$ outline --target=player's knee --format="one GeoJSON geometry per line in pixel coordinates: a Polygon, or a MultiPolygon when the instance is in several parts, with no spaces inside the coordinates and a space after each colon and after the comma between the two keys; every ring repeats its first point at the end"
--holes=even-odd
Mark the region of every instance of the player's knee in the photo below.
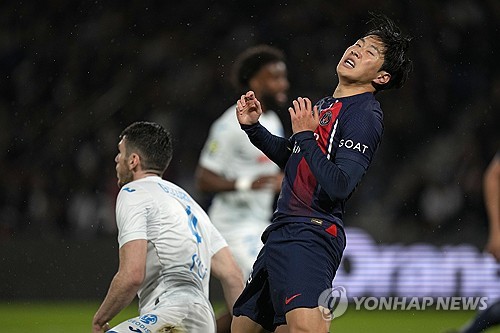
{"type": "Polygon", "coordinates": [[[290,333],[308,333],[327,332],[327,328],[326,330],[324,323],[313,323],[305,321],[296,321],[298,322],[291,323],[287,323],[288,331],[290,333]]]}
{"type": "Polygon", "coordinates": [[[295,309],[287,314],[287,323],[288,333],[309,333],[328,332],[329,328],[329,322],[324,320],[322,317],[315,312],[315,309],[295,309]]]}
{"type": "Polygon", "coordinates": [[[234,333],[245,333],[249,332],[253,333],[257,333],[261,332],[262,328],[262,327],[247,317],[243,316],[233,316],[231,326],[231,332],[234,333]]]}

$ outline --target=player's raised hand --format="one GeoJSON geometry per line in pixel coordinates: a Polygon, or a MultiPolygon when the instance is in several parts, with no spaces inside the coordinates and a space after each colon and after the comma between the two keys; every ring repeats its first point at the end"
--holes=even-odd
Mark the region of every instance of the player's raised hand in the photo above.
{"type": "Polygon", "coordinates": [[[257,123],[262,112],[262,108],[260,103],[256,97],[253,91],[248,91],[246,94],[241,96],[237,102],[236,111],[237,118],[240,124],[251,125],[257,123]]]}
{"type": "Polygon", "coordinates": [[[313,107],[311,102],[309,98],[298,97],[297,99],[292,102],[293,106],[288,109],[291,119],[292,126],[292,130],[294,134],[299,132],[306,131],[314,131],[319,124],[319,117],[317,105],[313,107]]]}

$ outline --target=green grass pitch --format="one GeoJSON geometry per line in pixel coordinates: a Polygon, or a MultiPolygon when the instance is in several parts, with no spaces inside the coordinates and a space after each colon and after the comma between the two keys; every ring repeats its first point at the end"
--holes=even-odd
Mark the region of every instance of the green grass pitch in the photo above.
{"type": "MultiPolygon", "coordinates": [[[[100,302],[0,302],[0,320],[2,332],[17,333],[28,333],[32,332],[43,333],[87,333],[91,331],[91,319],[100,302]]],[[[358,333],[365,332],[376,333],[380,332],[387,333],[421,332],[430,333],[443,333],[452,328],[457,328],[469,320],[474,315],[475,311],[438,311],[434,310],[416,311],[378,311],[356,310],[350,305],[345,314],[339,318],[333,320],[330,332],[349,333],[358,333]]],[[[123,320],[136,316],[136,304],[134,303],[122,312],[110,324],[116,324],[123,320]]],[[[500,327],[489,329],[488,333],[500,333],[500,327]]],[[[221,305],[215,304],[216,312],[221,305]]]]}

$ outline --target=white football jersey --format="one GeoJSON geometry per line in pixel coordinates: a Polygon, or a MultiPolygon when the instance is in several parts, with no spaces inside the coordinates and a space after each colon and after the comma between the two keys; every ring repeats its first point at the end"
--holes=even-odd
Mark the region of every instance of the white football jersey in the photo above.
{"type": "MultiPolygon", "coordinates": [[[[233,105],[222,114],[212,125],[206,142],[200,156],[200,165],[209,170],[228,179],[235,180],[241,177],[249,177],[256,178],[260,176],[277,174],[281,169],[251,143],[245,132],[241,129],[236,116],[236,105],[233,105]]],[[[233,191],[222,192],[215,194],[208,212],[213,223],[223,235],[233,234],[239,225],[246,224],[260,224],[263,228],[270,223],[275,194],[270,188],[261,190],[233,191]]],[[[267,111],[261,115],[259,122],[274,135],[284,136],[283,126],[278,116],[272,111],[267,111]]]]}
{"type": "Polygon", "coordinates": [[[140,313],[144,313],[152,310],[156,307],[181,303],[185,300],[200,299],[200,302],[208,302],[209,284],[211,257],[227,244],[223,238],[215,228],[205,212],[186,191],[180,187],[157,176],[140,179],[129,183],[122,187],[117,198],[116,214],[118,230],[118,242],[120,247],[130,241],[138,239],[147,239],[148,247],[145,279],[138,292],[140,313]]]}

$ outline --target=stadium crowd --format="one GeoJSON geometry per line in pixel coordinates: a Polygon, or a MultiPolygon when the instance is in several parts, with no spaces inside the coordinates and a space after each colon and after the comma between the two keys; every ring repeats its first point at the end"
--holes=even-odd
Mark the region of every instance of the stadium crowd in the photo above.
{"type": "MultiPolygon", "coordinates": [[[[210,124],[239,96],[228,81],[234,57],[245,48],[260,43],[272,44],[286,52],[291,87],[289,97],[306,96],[314,101],[329,94],[337,62],[343,51],[361,31],[369,10],[378,10],[396,19],[404,30],[416,38],[411,50],[415,69],[408,84],[396,94],[379,95],[385,114],[385,131],[381,147],[369,173],[347,207],[346,226],[361,226],[382,242],[412,242],[426,240],[437,244],[466,242],[483,246],[487,235],[487,224],[482,198],[482,173],[500,145],[500,77],[496,68],[498,24],[500,20],[500,3],[496,0],[391,1],[371,0],[339,2],[314,0],[268,2],[198,1],[195,6],[188,2],[143,1],[69,2],[50,0],[43,2],[3,2],[0,6],[0,17],[5,28],[0,31],[0,146],[2,178],[0,182],[0,240],[35,237],[50,238],[115,237],[114,206],[117,190],[113,156],[117,152],[116,141],[121,127],[137,120],[157,121],[167,127],[174,137],[174,157],[166,176],[195,195],[194,172],[210,124]],[[348,26],[352,21],[359,21],[359,26],[348,26]]],[[[289,129],[288,111],[280,110],[283,123],[289,129]]]]}

